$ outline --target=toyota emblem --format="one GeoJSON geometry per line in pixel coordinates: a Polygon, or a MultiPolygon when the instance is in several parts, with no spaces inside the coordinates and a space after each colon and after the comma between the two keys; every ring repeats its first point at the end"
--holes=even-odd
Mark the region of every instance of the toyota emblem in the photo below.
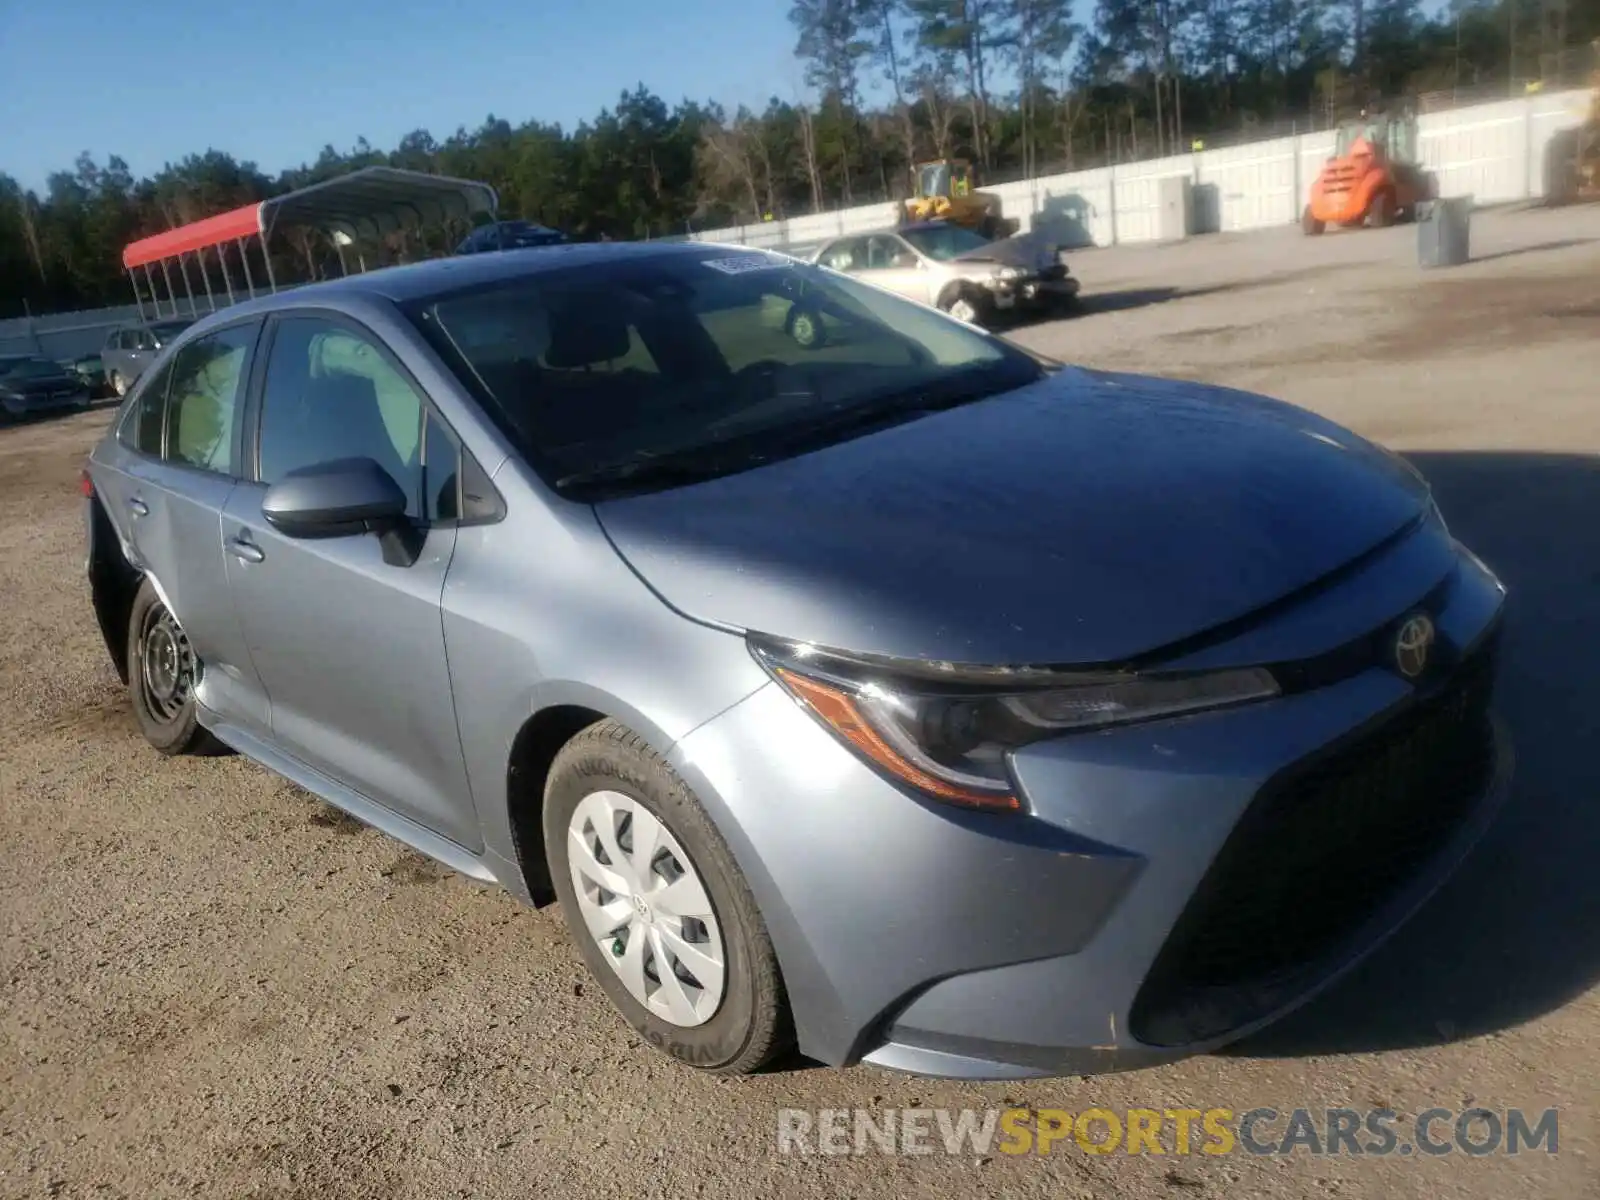
{"type": "Polygon", "coordinates": [[[1425,614],[1416,614],[1405,621],[1398,630],[1393,645],[1395,666],[1399,673],[1407,679],[1415,679],[1423,673],[1428,664],[1431,650],[1436,634],[1435,626],[1431,618],[1425,614]]]}

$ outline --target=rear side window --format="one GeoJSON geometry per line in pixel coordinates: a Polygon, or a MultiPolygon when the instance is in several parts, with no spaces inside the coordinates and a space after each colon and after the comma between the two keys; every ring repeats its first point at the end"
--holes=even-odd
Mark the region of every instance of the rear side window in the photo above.
{"type": "Polygon", "coordinates": [[[121,439],[124,445],[152,458],[160,458],[162,450],[162,437],[168,391],[173,367],[171,362],[142,379],[121,428],[121,439]]]}
{"type": "Polygon", "coordinates": [[[174,358],[168,402],[167,458],[173,461],[224,474],[233,473],[234,422],[248,358],[256,336],[256,324],[250,323],[225,329],[184,346],[174,358]]]}

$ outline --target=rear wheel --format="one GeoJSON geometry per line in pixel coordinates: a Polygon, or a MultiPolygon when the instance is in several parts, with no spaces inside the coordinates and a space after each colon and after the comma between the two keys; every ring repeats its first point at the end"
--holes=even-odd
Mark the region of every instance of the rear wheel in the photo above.
{"type": "Polygon", "coordinates": [[[792,339],[804,349],[815,349],[825,342],[825,334],[820,314],[811,308],[798,305],[792,308],[786,319],[786,329],[792,339]]]}
{"type": "Polygon", "coordinates": [[[146,742],[165,755],[220,753],[224,748],[198,722],[194,689],[202,669],[182,628],[161,599],[148,577],[141,582],[131,607],[128,631],[128,674],[130,695],[135,715],[146,742]]]}
{"type": "Polygon", "coordinates": [[[590,971],[626,1021],[653,1047],[694,1068],[721,1074],[746,1074],[757,1070],[787,1048],[793,1037],[787,1001],[770,939],[754,899],[727,846],[688,787],[638,736],[616,722],[604,721],[578,734],[557,755],[549,775],[543,818],[547,862],[568,926],[590,971]]]}
{"type": "Polygon", "coordinates": [[[1301,221],[1303,232],[1310,237],[1320,235],[1325,231],[1325,222],[1314,217],[1309,204],[1303,212],[1301,221]]]}
{"type": "Polygon", "coordinates": [[[1395,202],[1393,194],[1388,191],[1380,191],[1373,198],[1369,212],[1369,218],[1372,226],[1376,228],[1386,228],[1394,223],[1395,215],[1395,202]]]}

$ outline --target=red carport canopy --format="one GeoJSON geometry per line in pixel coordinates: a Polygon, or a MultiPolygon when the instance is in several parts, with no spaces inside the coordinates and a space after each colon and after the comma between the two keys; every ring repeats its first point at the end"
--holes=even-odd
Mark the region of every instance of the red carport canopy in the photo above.
{"type": "Polygon", "coordinates": [[[124,249],[122,257],[125,268],[130,270],[182,254],[197,251],[240,238],[257,236],[263,232],[262,212],[267,201],[241,207],[132,242],[124,249]]]}
{"type": "Polygon", "coordinates": [[[123,263],[128,270],[247,237],[266,237],[278,226],[309,226],[351,237],[376,237],[408,227],[418,228],[456,218],[469,222],[479,214],[494,219],[498,204],[497,192],[487,183],[376,165],[132,242],[123,251],[123,263]]]}

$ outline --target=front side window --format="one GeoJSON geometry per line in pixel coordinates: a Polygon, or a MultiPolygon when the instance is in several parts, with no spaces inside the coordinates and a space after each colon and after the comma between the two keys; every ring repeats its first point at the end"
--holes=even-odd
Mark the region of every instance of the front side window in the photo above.
{"type": "Polygon", "coordinates": [[[559,489],[587,484],[593,476],[661,469],[666,462],[715,453],[720,471],[838,441],[863,421],[978,399],[1038,379],[1043,369],[1037,359],[919,305],[781,256],[708,249],[697,253],[677,252],[539,272],[505,283],[437,296],[408,305],[408,313],[517,444],[531,465],[559,489]]]}
{"type": "Polygon", "coordinates": [[[168,394],[167,457],[173,461],[225,474],[233,473],[234,419],[242,389],[245,365],[256,336],[256,324],[247,322],[195,340],[176,352],[168,394]]]}
{"type": "Polygon", "coordinates": [[[422,397],[369,336],[323,318],[287,318],[277,325],[267,363],[261,406],[258,454],[259,480],[270,485],[294,470],[352,456],[373,459],[393,477],[408,497],[408,516],[423,517],[422,496],[422,397]]]}

